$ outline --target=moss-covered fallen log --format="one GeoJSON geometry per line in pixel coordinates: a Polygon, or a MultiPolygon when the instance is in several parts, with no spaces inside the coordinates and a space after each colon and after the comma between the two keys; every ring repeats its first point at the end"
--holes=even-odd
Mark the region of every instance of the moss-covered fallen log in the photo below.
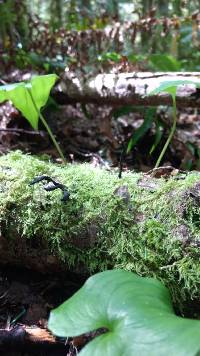
{"type": "Polygon", "coordinates": [[[175,300],[183,301],[186,297],[195,298],[200,298],[200,235],[199,231],[200,223],[200,174],[196,172],[168,177],[156,178],[152,176],[138,173],[124,173],[120,180],[117,173],[94,167],[88,164],[69,164],[65,166],[52,164],[47,161],[17,152],[13,152],[0,158],[0,220],[1,228],[0,249],[1,263],[11,262],[21,264],[41,270],[62,269],[85,273],[90,273],[111,268],[122,268],[133,271],[144,276],[155,276],[163,281],[171,290],[175,300]],[[65,185],[70,193],[69,199],[65,202],[61,201],[62,193],[59,189],[49,192],[45,190],[42,182],[30,185],[31,181],[37,176],[46,175],[65,185]]]}

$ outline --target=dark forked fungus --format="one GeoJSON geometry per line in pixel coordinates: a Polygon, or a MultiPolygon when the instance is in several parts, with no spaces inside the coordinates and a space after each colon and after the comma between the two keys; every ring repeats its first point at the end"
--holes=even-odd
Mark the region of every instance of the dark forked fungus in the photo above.
{"type": "Polygon", "coordinates": [[[63,193],[63,195],[61,199],[62,202],[66,203],[69,198],[70,194],[68,191],[66,186],[62,184],[55,181],[55,180],[48,176],[44,175],[36,177],[30,182],[30,185],[33,185],[42,181],[44,181],[48,182],[43,185],[44,189],[48,192],[52,191],[56,189],[61,189],[63,193]]]}

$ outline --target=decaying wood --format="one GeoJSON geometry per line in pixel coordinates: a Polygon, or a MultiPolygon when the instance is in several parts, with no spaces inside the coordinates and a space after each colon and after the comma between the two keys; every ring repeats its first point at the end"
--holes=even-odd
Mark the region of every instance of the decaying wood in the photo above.
{"type": "Polygon", "coordinates": [[[16,326],[7,330],[5,329],[0,329],[0,351],[2,355],[6,355],[8,351],[19,351],[23,352],[27,351],[36,352],[49,352],[49,354],[54,351],[54,355],[58,353],[60,355],[66,355],[68,348],[63,341],[56,339],[51,333],[44,329],[37,327],[32,327],[17,325],[16,326]]]}
{"type": "Polygon", "coordinates": [[[30,269],[44,273],[52,273],[50,272],[56,273],[61,272],[65,269],[63,264],[56,256],[51,254],[46,247],[41,245],[37,247],[29,246],[29,241],[22,240],[21,235],[15,236],[15,249],[11,241],[10,241],[1,234],[0,237],[0,248],[1,264],[5,264],[19,266],[23,266],[30,269]]]}
{"type": "MultiPolygon", "coordinates": [[[[143,105],[147,106],[170,105],[173,103],[170,95],[166,93],[150,96],[147,95],[162,83],[168,81],[186,80],[200,83],[200,72],[159,72],[155,73],[147,72],[122,73],[116,74],[100,74],[93,78],[85,82],[71,72],[67,72],[54,92],[54,96],[60,104],[66,104],[72,102],[92,103],[114,105],[133,105],[138,106],[143,105]]],[[[182,107],[200,107],[200,100],[199,89],[196,89],[195,84],[186,84],[178,87],[177,94],[177,106],[182,107]]]]}

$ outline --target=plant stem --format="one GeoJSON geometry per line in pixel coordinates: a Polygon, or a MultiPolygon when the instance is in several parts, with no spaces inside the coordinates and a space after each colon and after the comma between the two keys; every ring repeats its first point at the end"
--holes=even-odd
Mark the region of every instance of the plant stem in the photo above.
{"type": "Polygon", "coordinates": [[[67,162],[61,149],[52,132],[43,115],[39,112],[39,116],[48,133],[52,140],[58,152],[64,163],[68,163],[67,162]]]}
{"type": "Polygon", "coordinates": [[[171,131],[165,144],[160,154],[156,163],[155,168],[158,168],[163,157],[170,143],[176,129],[177,115],[176,104],[176,100],[175,96],[172,96],[173,104],[173,123],[171,131]]]}
{"type": "Polygon", "coordinates": [[[39,117],[46,129],[59,154],[65,164],[67,163],[63,153],[58,143],[55,138],[55,137],[46,121],[44,117],[38,109],[37,107],[34,99],[30,89],[28,89],[29,94],[31,98],[31,99],[36,111],[37,111],[39,117]]]}

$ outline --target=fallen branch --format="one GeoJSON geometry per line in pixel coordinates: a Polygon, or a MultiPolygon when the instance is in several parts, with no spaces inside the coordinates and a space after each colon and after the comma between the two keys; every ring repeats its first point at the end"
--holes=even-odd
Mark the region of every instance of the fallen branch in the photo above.
{"type": "MultiPolygon", "coordinates": [[[[170,95],[164,93],[152,96],[147,95],[158,86],[161,82],[176,80],[189,80],[197,82],[200,82],[200,76],[199,72],[161,72],[154,73],[146,72],[142,72],[111,74],[100,74],[93,78],[85,82],[77,77],[73,72],[67,72],[60,83],[54,91],[54,97],[59,104],[66,104],[75,102],[88,103],[95,103],[99,105],[105,104],[115,106],[124,105],[147,106],[172,105],[172,100],[170,95]]],[[[187,84],[178,87],[177,94],[177,107],[200,107],[200,100],[199,89],[196,89],[194,84],[187,84]]]]}

